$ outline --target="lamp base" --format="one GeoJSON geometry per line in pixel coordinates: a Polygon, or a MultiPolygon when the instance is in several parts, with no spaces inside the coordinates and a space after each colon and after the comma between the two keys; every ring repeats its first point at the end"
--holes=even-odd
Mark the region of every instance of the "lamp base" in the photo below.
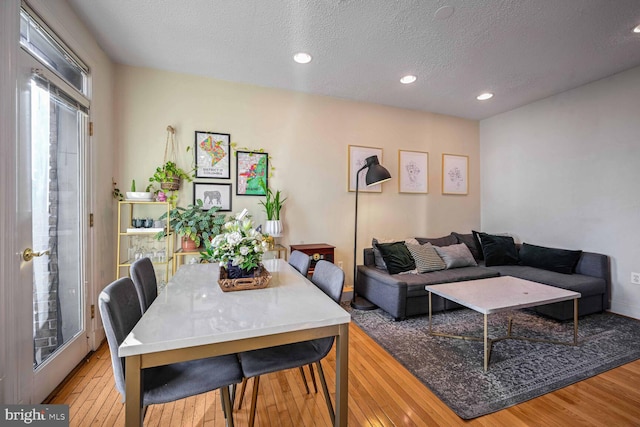
{"type": "Polygon", "coordinates": [[[358,310],[368,311],[371,310],[378,308],[377,306],[369,301],[363,297],[358,296],[354,296],[350,304],[351,307],[358,310]]]}

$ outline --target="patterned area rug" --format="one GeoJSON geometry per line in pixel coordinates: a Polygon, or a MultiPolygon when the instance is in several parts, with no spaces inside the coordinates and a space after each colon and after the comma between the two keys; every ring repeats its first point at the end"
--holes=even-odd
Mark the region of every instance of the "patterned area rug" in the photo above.
{"type": "MultiPolygon", "coordinates": [[[[371,311],[351,310],[352,320],[431,390],[461,418],[470,419],[506,408],[577,382],[640,358],[640,321],[607,313],[591,315],[579,319],[578,347],[517,340],[505,340],[494,343],[488,373],[483,370],[483,342],[428,336],[428,315],[396,322],[381,309],[371,311]]],[[[573,340],[573,321],[557,322],[525,310],[513,312],[513,335],[567,341],[573,340]]],[[[471,310],[461,309],[433,315],[433,331],[461,335],[483,337],[483,316],[471,310]]],[[[489,315],[489,337],[506,336],[508,313],[489,315]]]]}

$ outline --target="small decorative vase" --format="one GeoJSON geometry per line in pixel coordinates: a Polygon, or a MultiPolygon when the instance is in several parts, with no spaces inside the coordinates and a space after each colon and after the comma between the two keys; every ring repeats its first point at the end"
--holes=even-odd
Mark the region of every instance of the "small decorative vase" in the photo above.
{"type": "Polygon", "coordinates": [[[259,266],[250,270],[245,270],[239,266],[235,266],[230,262],[228,262],[226,267],[227,271],[227,275],[229,279],[248,278],[253,278],[259,270],[259,266]]]}
{"type": "Polygon", "coordinates": [[[265,223],[265,233],[270,236],[276,237],[280,237],[283,230],[283,228],[281,220],[267,220],[265,223]]]}

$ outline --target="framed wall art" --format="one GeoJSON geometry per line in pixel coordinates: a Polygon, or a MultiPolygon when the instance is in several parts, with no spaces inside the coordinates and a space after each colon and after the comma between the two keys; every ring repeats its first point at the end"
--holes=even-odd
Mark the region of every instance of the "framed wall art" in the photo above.
{"type": "Polygon", "coordinates": [[[230,134],[199,131],[195,131],[195,150],[196,178],[215,178],[230,179],[230,134]]]}
{"type": "Polygon", "coordinates": [[[442,194],[464,195],[468,194],[468,156],[448,154],[442,154],[442,194]]]}
{"type": "MultiPolygon", "coordinates": [[[[376,155],[381,165],[383,163],[382,156],[383,149],[379,148],[350,145],[348,147],[348,191],[356,191],[356,172],[366,164],[366,160],[368,157],[376,155]]],[[[378,184],[373,186],[367,187],[365,182],[366,170],[362,170],[358,175],[358,192],[382,192],[382,185],[378,184]]]]}
{"type": "Polygon", "coordinates": [[[219,207],[219,211],[231,211],[232,203],[232,184],[228,183],[201,183],[197,182],[193,184],[193,191],[194,205],[197,199],[202,199],[204,209],[208,210],[215,206],[219,207]]]}
{"type": "Polygon", "coordinates": [[[264,189],[268,186],[268,154],[263,152],[256,152],[236,151],[236,171],[237,175],[236,188],[236,195],[266,196],[264,189]]]}
{"type": "Polygon", "coordinates": [[[428,153],[415,151],[399,150],[398,157],[399,189],[399,193],[428,193],[428,153]]]}

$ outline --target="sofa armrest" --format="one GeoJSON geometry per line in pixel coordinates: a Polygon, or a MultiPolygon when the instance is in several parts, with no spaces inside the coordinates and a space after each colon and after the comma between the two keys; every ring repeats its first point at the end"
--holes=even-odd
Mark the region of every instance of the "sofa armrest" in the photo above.
{"type": "Polygon", "coordinates": [[[574,271],[578,274],[600,278],[604,280],[606,285],[606,290],[603,302],[603,307],[606,309],[610,308],[611,290],[611,279],[610,258],[606,255],[588,252],[583,252],[574,271]]]}
{"type": "Polygon", "coordinates": [[[359,265],[357,268],[357,281],[355,285],[355,292],[387,312],[397,319],[401,319],[406,317],[407,291],[407,283],[399,280],[393,277],[386,272],[374,267],[359,265]]]}

